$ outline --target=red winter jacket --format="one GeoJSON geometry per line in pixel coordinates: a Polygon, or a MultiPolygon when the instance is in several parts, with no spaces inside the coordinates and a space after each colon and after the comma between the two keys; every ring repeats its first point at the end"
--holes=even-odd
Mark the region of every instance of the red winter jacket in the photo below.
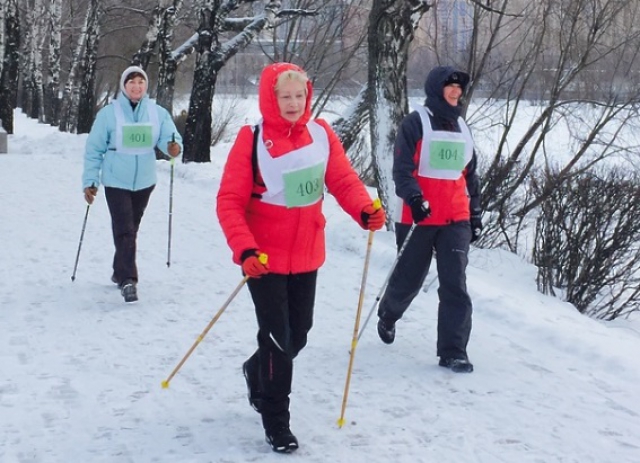
{"type": "MultiPolygon", "coordinates": [[[[265,190],[258,172],[255,183],[252,161],[253,135],[252,126],[244,126],[240,130],[226,162],[217,198],[217,213],[222,229],[233,252],[233,261],[239,264],[242,252],[254,248],[268,254],[270,271],[279,274],[301,273],[317,270],[325,261],[325,219],[322,213],[322,200],[309,206],[291,208],[262,202],[259,197],[265,190]]],[[[295,65],[288,63],[276,63],[266,67],[261,75],[259,87],[259,106],[264,121],[260,140],[268,140],[268,153],[274,157],[286,156],[291,151],[310,144],[312,139],[306,126],[310,119],[310,106],[312,95],[311,82],[307,88],[307,101],[305,114],[293,124],[281,117],[274,89],[278,75],[287,70],[303,71],[295,65]]],[[[372,203],[370,196],[350,164],[340,141],[325,120],[314,120],[325,129],[329,137],[330,152],[325,175],[325,185],[344,210],[362,227],[361,210],[372,203]]]]}

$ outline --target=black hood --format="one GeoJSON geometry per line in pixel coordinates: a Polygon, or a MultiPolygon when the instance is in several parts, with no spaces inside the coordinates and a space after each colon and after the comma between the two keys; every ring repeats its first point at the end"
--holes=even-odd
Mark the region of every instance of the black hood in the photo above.
{"type": "Polygon", "coordinates": [[[463,93],[470,80],[469,75],[450,66],[438,66],[431,70],[428,75],[424,86],[427,99],[425,105],[433,112],[435,116],[450,120],[457,120],[461,111],[460,105],[454,107],[450,105],[444,100],[443,89],[446,84],[455,83],[460,84],[463,93]]]}

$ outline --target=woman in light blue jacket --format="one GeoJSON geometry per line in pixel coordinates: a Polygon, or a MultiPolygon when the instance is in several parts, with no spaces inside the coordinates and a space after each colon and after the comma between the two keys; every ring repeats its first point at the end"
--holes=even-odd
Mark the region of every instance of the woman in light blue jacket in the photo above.
{"type": "Polygon", "coordinates": [[[158,105],[147,96],[148,78],[144,70],[137,66],[130,66],[123,72],[120,81],[120,93],[116,99],[98,112],[86,143],[82,183],[86,202],[92,204],[101,183],[105,188],[105,195],[111,216],[115,250],[112,281],[118,285],[126,302],[134,302],[138,299],[136,286],[138,279],[136,260],[136,241],[139,225],[157,180],[155,146],[175,158],[182,152],[182,140],[168,111],[158,105]]]}

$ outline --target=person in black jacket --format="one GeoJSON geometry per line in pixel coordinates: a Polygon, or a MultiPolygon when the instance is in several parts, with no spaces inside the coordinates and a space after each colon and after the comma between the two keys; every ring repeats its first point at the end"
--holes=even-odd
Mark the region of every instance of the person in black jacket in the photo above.
{"type": "Polygon", "coordinates": [[[390,344],[395,340],[395,326],[420,290],[428,273],[435,250],[439,284],[438,292],[439,298],[437,338],[437,353],[440,365],[456,372],[473,372],[473,367],[466,352],[472,325],[472,303],[466,287],[466,271],[470,243],[478,239],[482,229],[479,180],[476,171],[477,160],[470,131],[462,118],[459,101],[470,79],[468,74],[448,66],[440,66],[431,70],[426,80],[425,89],[427,98],[424,106],[418,105],[401,123],[394,146],[393,178],[396,192],[403,202],[400,218],[396,224],[396,242],[399,249],[409,235],[405,249],[392,274],[378,309],[378,333],[383,342],[390,344]],[[412,223],[417,225],[409,236],[412,223]]]}

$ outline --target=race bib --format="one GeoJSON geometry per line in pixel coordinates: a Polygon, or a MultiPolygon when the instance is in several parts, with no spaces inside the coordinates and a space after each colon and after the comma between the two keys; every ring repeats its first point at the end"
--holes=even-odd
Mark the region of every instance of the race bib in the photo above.
{"type": "Polygon", "coordinates": [[[283,174],[285,199],[285,203],[288,208],[304,206],[317,202],[321,197],[323,193],[324,181],[324,163],[314,166],[289,172],[283,174]]]}
{"type": "Polygon", "coordinates": [[[440,140],[430,142],[429,159],[429,164],[432,169],[443,170],[451,170],[462,171],[465,166],[465,143],[463,142],[440,140]]]}
{"type": "Polygon", "coordinates": [[[152,125],[137,124],[135,125],[123,125],[122,130],[122,146],[125,148],[131,148],[135,149],[144,148],[153,148],[152,125]]]}

